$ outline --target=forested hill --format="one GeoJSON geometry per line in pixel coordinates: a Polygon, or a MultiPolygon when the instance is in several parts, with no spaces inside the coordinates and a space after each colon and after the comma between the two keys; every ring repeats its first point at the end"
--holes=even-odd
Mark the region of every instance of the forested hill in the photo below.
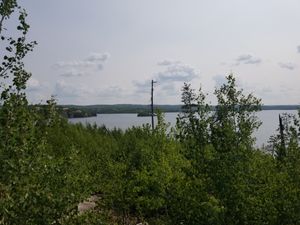
{"type": "MultiPolygon", "coordinates": [[[[96,114],[115,113],[139,113],[146,112],[150,111],[150,105],[126,104],[114,104],[112,105],[88,105],[84,106],[78,105],[59,105],[59,107],[65,116],[70,118],[79,117],[83,117],[96,116],[96,114]]],[[[300,108],[300,105],[264,105],[261,110],[296,110],[300,108]]],[[[163,112],[178,112],[182,111],[182,105],[154,105],[155,109],[158,109],[163,112]]],[[[214,108],[214,106],[211,107],[214,108]]]]}
{"type": "MultiPolygon", "coordinates": [[[[92,116],[96,116],[96,114],[115,113],[137,113],[146,112],[150,111],[150,106],[148,105],[126,104],[116,104],[112,105],[88,105],[84,106],[78,105],[60,105],[58,106],[62,111],[64,113],[69,117],[79,117],[92,116]]],[[[181,111],[181,105],[155,105],[155,110],[159,109],[163,112],[177,112],[181,111]]]]}

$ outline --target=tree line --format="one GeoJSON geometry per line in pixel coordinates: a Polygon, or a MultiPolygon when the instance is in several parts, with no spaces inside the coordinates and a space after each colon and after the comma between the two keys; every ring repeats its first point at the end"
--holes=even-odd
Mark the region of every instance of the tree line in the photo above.
{"type": "MultiPolygon", "coordinates": [[[[123,104],[117,104],[115,105],[90,105],[86,106],[76,105],[58,105],[57,107],[58,109],[64,117],[69,118],[93,117],[97,116],[97,114],[107,114],[130,113],[135,113],[139,115],[143,115],[147,116],[147,115],[151,114],[149,105],[145,105],[123,104]]],[[[154,105],[155,110],[158,110],[165,113],[170,112],[183,112],[183,105],[154,105]]],[[[263,110],[298,110],[300,105],[262,105],[261,108],[263,110]]],[[[215,110],[216,106],[212,105],[210,107],[213,112],[215,110]]]]}

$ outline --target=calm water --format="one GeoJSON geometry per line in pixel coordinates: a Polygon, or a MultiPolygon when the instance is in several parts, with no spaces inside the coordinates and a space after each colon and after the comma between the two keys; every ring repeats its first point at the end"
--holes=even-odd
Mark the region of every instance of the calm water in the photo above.
{"type": "MultiPolygon", "coordinates": [[[[68,120],[72,123],[80,123],[85,124],[89,123],[92,124],[96,124],[100,126],[103,125],[110,129],[117,128],[126,129],[133,126],[139,126],[147,123],[151,124],[151,117],[137,117],[137,114],[98,114],[97,117],[81,118],[73,118],[68,120]]],[[[267,144],[269,137],[275,133],[278,126],[278,115],[284,113],[288,113],[295,114],[298,112],[294,110],[287,111],[277,110],[268,110],[262,111],[257,113],[258,117],[263,123],[259,130],[255,132],[254,136],[256,137],[256,146],[262,146],[263,144],[267,144]]],[[[165,113],[165,120],[171,123],[171,126],[174,126],[176,122],[176,118],[178,113],[165,113]]]]}

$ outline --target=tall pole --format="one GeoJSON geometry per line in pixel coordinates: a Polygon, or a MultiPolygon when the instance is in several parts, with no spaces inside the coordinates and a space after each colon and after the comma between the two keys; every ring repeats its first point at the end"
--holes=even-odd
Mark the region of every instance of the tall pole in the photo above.
{"type": "Polygon", "coordinates": [[[153,88],[154,83],[155,83],[157,82],[152,80],[151,83],[151,112],[152,126],[152,130],[154,130],[154,111],[153,98],[154,86],[153,88]]]}
{"type": "Polygon", "coordinates": [[[280,159],[281,157],[281,159],[286,156],[285,142],[284,137],[284,128],[281,116],[280,115],[279,113],[279,125],[280,131],[281,145],[279,154],[278,155],[280,159]]]}

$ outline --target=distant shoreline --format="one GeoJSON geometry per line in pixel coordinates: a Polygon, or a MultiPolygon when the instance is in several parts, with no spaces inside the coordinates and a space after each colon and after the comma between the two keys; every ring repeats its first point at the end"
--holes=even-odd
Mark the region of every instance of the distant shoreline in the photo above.
{"type": "MultiPolygon", "coordinates": [[[[113,105],[84,105],[86,106],[80,105],[58,105],[58,108],[62,115],[68,118],[77,118],[94,117],[98,114],[146,114],[150,112],[150,105],[144,105],[122,104],[115,104],[113,105]]],[[[182,105],[154,105],[155,110],[159,110],[164,113],[177,113],[182,112],[182,105]]],[[[261,110],[283,110],[287,111],[292,110],[296,110],[300,109],[300,105],[264,105],[261,110]]],[[[211,106],[213,110],[216,106],[211,106]]]]}

